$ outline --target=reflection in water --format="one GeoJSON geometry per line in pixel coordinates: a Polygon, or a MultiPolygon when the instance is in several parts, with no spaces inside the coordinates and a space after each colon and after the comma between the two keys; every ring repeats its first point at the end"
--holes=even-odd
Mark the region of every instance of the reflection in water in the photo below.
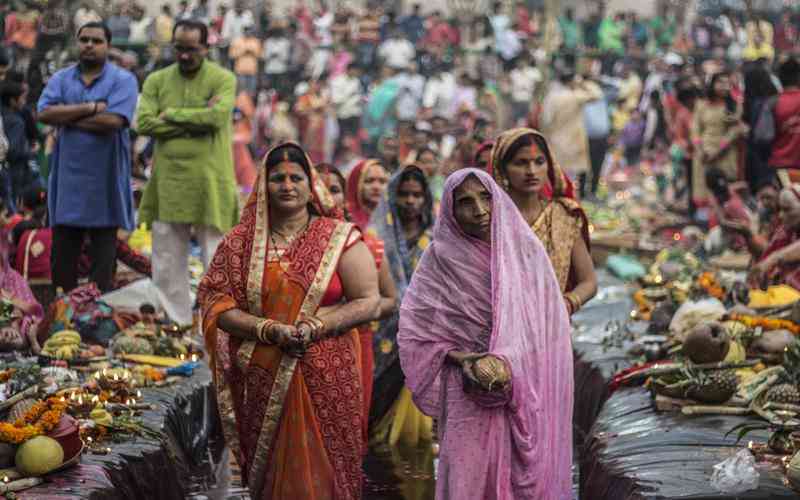
{"type": "Polygon", "coordinates": [[[415,448],[405,447],[400,445],[393,447],[381,444],[372,446],[364,462],[365,480],[363,500],[434,500],[435,494],[434,458],[430,445],[425,445],[415,448]]]}

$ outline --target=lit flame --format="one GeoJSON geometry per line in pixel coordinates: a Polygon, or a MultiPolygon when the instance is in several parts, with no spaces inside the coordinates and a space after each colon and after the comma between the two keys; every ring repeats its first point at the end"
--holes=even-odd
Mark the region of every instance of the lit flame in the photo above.
{"type": "Polygon", "coordinates": [[[192,354],[191,358],[192,362],[196,362],[198,361],[198,357],[197,354],[192,354]]]}
{"type": "Polygon", "coordinates": [[[3,477],[3,482],[5,483],[9,483],[10,480],[8,476],[7,475],[3,477]]]}
{"type": "Polygon", "coordinates": [[[93,438],[90,436],[87,437],[87,442],[91,444],[93,442],[93,438]]]}
{"type": "Polygon", "coordinates": [[[118,381],[119,379],[118,375],[115,372],[113,379],[114,381],[118,381]]]}
{"type": "Polygon", "coordinates": [[[95,403],[99,401],[99,398],[96,394],[92,399],[91,401],[94,403],[95,403]]]}
{"type": "Polygon", "coordinates": [[[180,354],[179,359],[184,360],[185,360],[185,356],[184,354],[180,354]]]}
{"type": "Polygon", "coordinates": [[[749,441],[748,445],[748,449],[753,451],[754,443],[753,441],[749,441]]]}
{"type": "Polygon", "coordinates": [[[141,391],[137,390],[136,395],[139,398],[143,397],[142,396],[141,391]]]}
{"type": "Polygon", "coordinates": [[[83,404],[83,400],[82,395],[78,397],[78,404],[81,405],[83,404]]]}

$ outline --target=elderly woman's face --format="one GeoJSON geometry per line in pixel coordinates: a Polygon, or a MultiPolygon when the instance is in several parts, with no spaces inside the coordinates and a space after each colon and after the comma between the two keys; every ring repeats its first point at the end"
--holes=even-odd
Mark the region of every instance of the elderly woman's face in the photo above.
{"type": "Polygon", "coordinates": [[[292,212],[306,207],[310,200],[311,194],[309,178],[301,165],[290,161],[283,161],[270,169],[268,176],[268,188],[270,208],[283,212],[292,212]]]}
{"type": "Polygon", "coordinates": [[[789,188],[788,188],[781,191],[778,204],[781,219],[784,225],[790,229],[800,229],[800,200],[796,194],[789,188]]]}
{"type": "Polygon", "coordinates": [[[470,175],[453,192],[453,214],[462,231],[468,235],[490,244],[491,237],[492,195],[476,176],[470,175]]]}

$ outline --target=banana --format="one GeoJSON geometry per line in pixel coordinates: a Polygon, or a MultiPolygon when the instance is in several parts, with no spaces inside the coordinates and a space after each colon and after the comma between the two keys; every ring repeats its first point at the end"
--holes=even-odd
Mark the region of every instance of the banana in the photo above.
{"type": "Polygon", "coordinates": [[[113,422],[113,418],[111,414],[106,410],[101,407],[97,406],[90,413],[90,417],[96,424],[101,425],[110,426],[113,422]]]}

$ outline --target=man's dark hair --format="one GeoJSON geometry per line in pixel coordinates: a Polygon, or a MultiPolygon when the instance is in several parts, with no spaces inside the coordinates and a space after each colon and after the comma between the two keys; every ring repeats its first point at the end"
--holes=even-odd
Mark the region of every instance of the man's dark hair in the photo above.
{"type": "Polygon", "coordinates": [[[93,21],[86,23],[79,28],[75,37],[80,38],[81,32],[85,29],[99,29],[103,30],[106,40],[107,44],[111,46],[112,38],[112,34],[110,29],[105,23],[97,21],[93,21]]]}
{"type": "Polygon", "coordinates": [[[173,40],[178,29],[182,29],[188,31],[200,31],[200,43],[205,46],[208,46],[208,27],[203,23],[199,21],[190,19],[182,19],[175,23],[172,34],[173,40]]]}
{"type": "Polygon", "coordinates": [[[778,69],[778,76],[781,82],[784,87],[793,86],[800,84],[800,63],[796,58],[792,57],[781,64],[778,69]]]}

